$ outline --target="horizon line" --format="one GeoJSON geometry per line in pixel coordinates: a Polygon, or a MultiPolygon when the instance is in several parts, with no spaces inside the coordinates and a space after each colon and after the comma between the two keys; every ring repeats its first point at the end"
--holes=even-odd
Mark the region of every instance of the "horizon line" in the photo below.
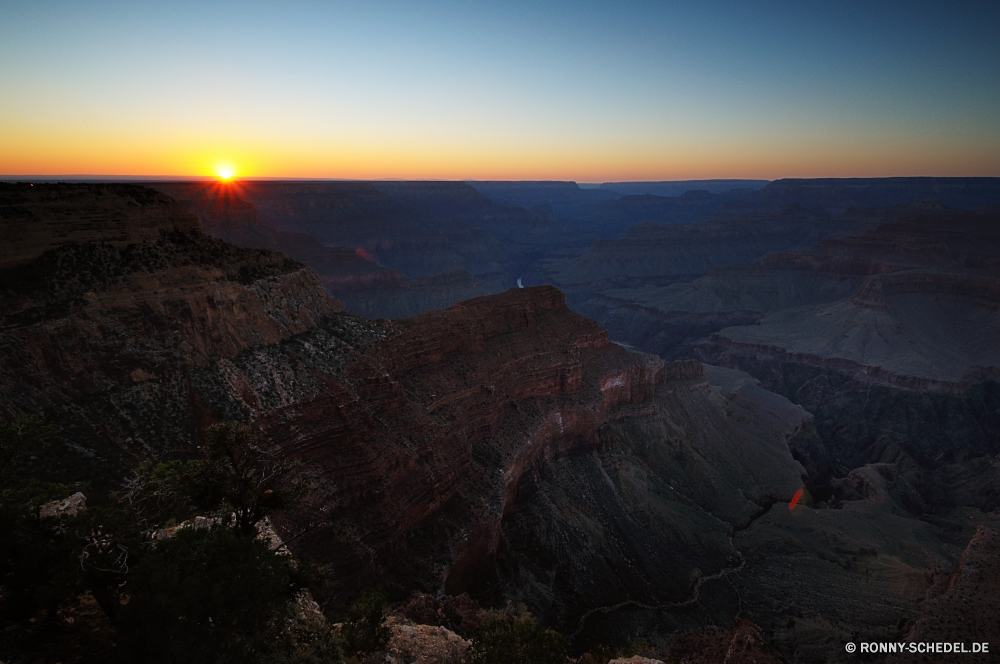
{"type": "Polygon", "coordinates": [[[854,176],[757,178],[693,178],[669,180],[624,180],[592,181],[553,179],[485,179],[463,178],[459,179],[437,178],[350,178],[253,176],[232,178],[228,180],[212,175],[112,175],[90,174],[0,174],[0,182],[10,183],[34,181],[46,183],[67,182],[104,182],[108,183],[143,182],[252,182],[256,181],[317,182],[442,182],[487,183],[499,182],[510,183],[570,183],[581,185],[599,186],[609,184],[636,184],[710,182],[760,182],[769,183],[781,180],[860,180],[907,179],[1000,179],[1000,176],[944,176],[932,175],[878,176],[874,177],[854,176]]]}

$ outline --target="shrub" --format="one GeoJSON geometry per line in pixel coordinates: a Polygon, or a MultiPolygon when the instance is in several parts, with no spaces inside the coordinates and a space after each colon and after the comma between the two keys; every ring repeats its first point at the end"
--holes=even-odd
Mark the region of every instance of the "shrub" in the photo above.
{"type": "Polygon", "coordinates": [[[371,653],[385,651],[391,636],[391,629],[384,623],[388,612],[386,598],[383,592],[378,590],[368,590],[360,594],[347,610],[341,633],[345,644],[349,652],[371,653]]]}
{"type": "Polygon", "coordinates": [[[479,626],[471,631],[470,636],[473,642],[471,650],[473,664],[564,664],[568,656],[569,648],[567,638],[555,631],[543,628],[523,607],[516,613],[509,605],[505,610],[484,612],[479,626]]]}
{"type": "Polygon", "coordinates": [[[128,583],[128,601],[118,610],[117,623],[120,647],[128,661],[161,662],[258,662],[276,643],[280,616],[295,592],[294,573],[287,561],[275,555],[261,542],[239,537],[230,528],[211,529],[182,529],[173,537],[161,542],[143,557],[142,564],[130,573],[128,583]]]}
{"type": "Polygon", "coordinates": [[[38,508],[42,503],[65,496],[74,491],[68,486],[39,480],[33,473],[40,464],[32,464],[31,460],[54,447],[59,438],[58,427],[34,415],[13,423],[0,425],[0,621],[25,619],[40,610],[44,610],[48,619],[54,618],[60,604],[79,589],[74,561],[72,557],[72,542],[56,518],[40,519],[38,508]]]}

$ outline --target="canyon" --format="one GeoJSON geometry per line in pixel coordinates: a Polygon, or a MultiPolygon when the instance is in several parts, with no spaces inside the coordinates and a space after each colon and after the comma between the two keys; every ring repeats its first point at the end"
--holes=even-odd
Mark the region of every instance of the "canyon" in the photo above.
{"type": "Polygon", "coordinates": [[[595,201],[555,188],[590,218],[574,227],[549,209],[492,201],[466,183],[263,183],[233,186],[201,183],[0,185],[0,368],[0,417],[5,423],[38,413],[60,425],[66,443],[34,459],[35,470],[62,481],[86,480],[105,491],[140,461],[195,457],[210,423],[236,419],[298,460],[311,488],[303,506],[274,520],[296,555],[329,567],[333,582],[315,591],[334,606],[371,584],[435,595],[468,593],[487,606],[523,602],[543,623],[572,637],[578,649],[636,639],[707,651],[740,638],[794,662],[837,660],[847,641],[942,635],[968,605],[992,606],[1000,512],[1000,392],[996,375],[998,238],[996,213],[891,199],[930,188],[976,204],[993,183],[972,183],[964,194],[938,183],[883,183],[862,191],[883,208],[857,207],[858,187],[774,182],[758,191],[686,194],[663,202],[650,194],[595,201]],[[766,209],[726,216],[741,200],[766,209]],[[804,189],[815,199],[789,202],[782,192],[804,189]],[[651,215],[615,236],[633,212],[651,215]]]}

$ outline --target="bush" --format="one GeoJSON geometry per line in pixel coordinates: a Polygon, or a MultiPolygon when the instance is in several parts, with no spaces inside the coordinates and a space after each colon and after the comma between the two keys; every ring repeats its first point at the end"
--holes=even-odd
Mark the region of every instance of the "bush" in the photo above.
{"type": "Polygon", "coordinates": [[[50,500],[64,497],[74,490],[69,486],[42,481],[33,475],[38,466],[30,461],[53,447],[60,437],[56,426],[38,417],[29,416],[15,423],[0,425],[0,621],[26,619],[41,610],[45,610],[47,619],[53,619],[61,603],[79,590],[72,541],[58,519],[51,517],[44,519],[39,516],[39,506],[50,500]]]}
{"type": "Polygon", "coordinates": [[[347,610],[341,633],[344,642],[349,652],[372,653],[385,651],[391,636],[391,629],[384,623],[388,612],[385,594],[377,590],[370,590],[362,593],[350,606],[347,610]]]}
{"type": "Polygon", "coordinates": [[[172,538],[160,542],[129,575],[127,603],[120,608],[117,623],[120,647],[128,661],[161,662],[257,662],[276,646],[280,619],[295,591],[294,572],[286,560],[274,554],[261,542],[239,537],[229,528],[212,529],[182,529],[172,538]]]}
{"type": "Polygon", "coordinates": [[[471,650],[473,664],[564,664],[570,651],[567,638],[555,631],[543,628],[523,607],[516,613],[509,605],[505,610],[484,612],[479,626],[469,633],[473,643],[471,650]]]}

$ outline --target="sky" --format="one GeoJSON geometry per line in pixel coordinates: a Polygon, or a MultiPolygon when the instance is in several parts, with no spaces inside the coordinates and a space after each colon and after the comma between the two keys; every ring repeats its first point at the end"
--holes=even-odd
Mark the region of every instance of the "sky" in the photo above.
{"type": "Polygon", "coordinates": [[[584,182],[718,178],[865,177],[899,175],[1000,176],[1000,3],[994,2],[642,2],[292,2],[141,2],[0,0],[0,174],[210,176],[227,167],[238,177],[572,180],[584,182]]]}

